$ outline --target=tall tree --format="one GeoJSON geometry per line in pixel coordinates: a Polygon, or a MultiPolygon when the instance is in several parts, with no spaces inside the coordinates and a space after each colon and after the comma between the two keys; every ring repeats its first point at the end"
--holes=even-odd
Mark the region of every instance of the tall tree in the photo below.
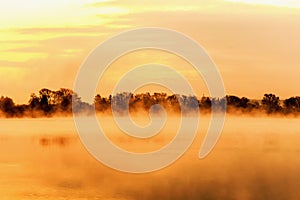
{"type": "Polygon", "coordinates": [[[4,116],[11,117],[14,115],[14,109],[15,105],[12,99],[8,97],[3,97],[3,95],[0,99],[0,110],[6,115],[4,116]]]}
{"type": "Polygon", "coordinates": [[[281,110],[280,101],[279,97],[275,96],[277,95],[271,94],[265,94],[263,98],[262,103],[264,106],[267,112],[270,113],[277,112],[281,110]]]}

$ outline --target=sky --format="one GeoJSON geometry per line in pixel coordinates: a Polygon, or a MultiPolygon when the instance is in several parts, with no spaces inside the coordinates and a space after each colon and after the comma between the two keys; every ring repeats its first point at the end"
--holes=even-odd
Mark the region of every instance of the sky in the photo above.
{"type": "MultiPolygon", "coordinates": [[[[77,73],[82,63],[93,49],[103,41],[123,31],[144,27],[159,27],[171,29],[187,35],[202,45],[219,68],[227,94],[246,96],[250,98],[261,98],[264,93],[274,93],[283,98],[300,95],[299,85],[300,75],[300,0],[179,0],[141,0],[137,1],[129,0],[45,0],[41,1],[37,0],[0,0],[0,95],[9,96],[17,103],[27,103],[31,93],[36,93],[42,88],[57,90],[61,88],[73,88],[77,73]]],[[[159,63],[171,66],[188,79],[195,90],[198,96],[209,95],[204,82],[189,63],[170,53],[147,50],[143,50],[126,55],[115,61],[100,79],[97,90],[103,97],[109,95],[122,75],[135,66],[148,63],[159,63]]],[[[139,91],[162,91],[165,89],[155,86],[147,86],[139,91]]],[[[162,78],[170,78],[167,73],[162,73],[162,78]]]]}

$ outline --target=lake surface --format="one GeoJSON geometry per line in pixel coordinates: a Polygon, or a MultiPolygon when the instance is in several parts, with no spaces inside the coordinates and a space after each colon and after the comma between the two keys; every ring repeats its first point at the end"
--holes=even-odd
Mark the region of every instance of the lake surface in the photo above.
{"type": "MultiPolygon", "coordinates": [[[[228,116],[221,136],[219,141],[209,156],[203,159],[198,159],[199,150],[206,132],[209,122],[209,117],[202,117],[197,137],[189,149],[178,161],[164,169],[152,173],[142,174],[135,174],[123,173],[109,168],[96,160],[85,148],[80,141],[72,118],[28,119],[0,119],[0,199],[73,199],[122,199],[126,200],[155,199],[171,200],[180,199],[198,199],[210,200],[218,199],[259,200],[300,199],[300,118],[242,117],[228,116]]],[[[111,117],[102,117],[100,121],[108,137],[119,146],[129,151],[138,152],[145,152],[152,151],[166,145],[175,134],[180,122],[176,117],[170,118],[160,134],[147,140],[138,140],[125,135],[115,126],[111,117]]],[[[141,120],[137,122],[143,125],[148,123],[141,120]]]]}

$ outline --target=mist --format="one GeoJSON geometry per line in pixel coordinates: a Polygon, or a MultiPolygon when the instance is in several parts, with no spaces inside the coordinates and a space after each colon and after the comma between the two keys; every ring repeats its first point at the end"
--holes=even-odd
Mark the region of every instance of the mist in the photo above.
{"type": "MultiPolygon", "coordinates": [[[[33,119],[29,118],[15,119],[1,119],[0,136],[0,196],[4,199],[126,199],[235,199],[253,199],[257,200],[274,199],[299,199],[300,174],[299,176],[300,159],[298,155],[300,151],[300,130],[298,118],[256,117],[236,117],[229,114],[226,121],[224,130],[219,141],[211,153],[204,159],[198,159],[198,154],[210,121],[209,117],[205,116],[201,118],[198,132],[194,142],[187,152],[177,161],[168,167],[156,172],[137,175],[119,172],[109,168],[96,160],[85,148],[80,141],[72,118],[55,118],[33,119]]],[[[134,152],[149,152],[160,148],[168,143],[174,136],[180,124],[180,119],[176,117],[168,117],[166,124],[157,136],[144,140],[130,137],[122,132],[115,124],[113,118],[107,115],[102,115],[99,119],[99,123],[111,141],[122,148],[134,152]]],[[[132,118],[139,124],[143,125],[149,122],[148,118],[132,118]]]]}

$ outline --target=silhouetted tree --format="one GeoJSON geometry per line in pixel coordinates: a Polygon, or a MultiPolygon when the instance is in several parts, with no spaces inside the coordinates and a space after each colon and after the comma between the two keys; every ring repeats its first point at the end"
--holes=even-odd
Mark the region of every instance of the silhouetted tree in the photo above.
{"type": "Polygon", "coordinates": [[[172,94],[174,95],[171,95],[166,98],[166,102],[169,108],[173,108],[171,109],[176,112],[180,112],[181,110],[179,101],[180,97],[180,95],[176,94],[172,94]]]}
{"type": "Polygon", "coordinates": [[[199,103],[198,99],[194,96],[189,96],[181,95],[179,99],[181,105],[179,106],[181,106],[181,110],[185,113],[196,111],[196,108],[199,108],[199,103]]]}
{"type": "Polygon", "coordinates": [[[123,113],[124,111],[128,111],[129,109],[129,102],[132,97],[132,94],[127,92],[122,92],[124,93],[119,93],[112,97],[111,102],[111,107],[115,110],[113,111],[117,111],[119,113],[123,113]]]}
{"type": "Polygon", "coordinates": [[[97,96],[96,94],[94,101],[95,109],[98,111],[103,112],[109,110],[110,106],[110,103],[108,99],[104,98],[103,98],[98,94],[97,96]]]}
{"type": "Polygon", "coordinates": [[[208,97],[203,96],[200,101],[200,108],[208,109],[212,109],[211,108],[212,103],[210,98],[208,97]]]}
{"type": "Polygon", "coordinates": [[[228,107],[229,106],[239,107],[241,99],[239,97],[235,96],[226,96],[227,100],[228,107]]]}
{"type": "Polygon", "coordinates": [[[14,114],[14,107],[15,105],[12,99],[8,97],[3,97],[3,95],[0,99],[0,110],[4,113],[6,117],[12,117],[14,114]]]}
{"type": "Polygon", "coordinates": [[[147,94],[142,94],[142,98],[144,107],[147,111],[148,110],[152,107],[151,106],[155,104],[154,100],[152,99],[150,93],[145,93],[147,94]]]}
{"type": "Polygon", "coordinates": [[[72,110],[72,98],[73,100],[74,96],[78,96],[72,90],[64,88],[61,88],[61,89],[55,92],[52,92],[53,100],[54,105],[57,105],[60,109],[61,110],[67,112],[65,111],[71,112],[72,110]]]}
{"type": "MultiPolygon", "coordinates": [[[[246,97],[228,96],[221,98],[202,97],[199,101],[196,96],[190,96],[174,94],[168,96],[166,93],[155,93],[151,95],[150,93],[134,94],[126,92],[123,92],[107,98],[96,95],[94,99],[94,104],[96,111],[101,112],[111,111],[111,105],[115,108],[118,113],[123,113],[129,109],[130,112],[144,110],[148,111],[153,105],[158,104],[162,105],[167,111],[183,112],[184,113],[193,112],[199,107],[204,110],[211,111],[212,107],[218,111],[225,111],[226,105],[231,108],[244,112],[249,112],[261,110],[271,113],[280,112],[284,114],[295,113],[300,113],[300,97],[292,97],[283,101],[283,107],[281,106],[279,97],[273,94],[265,94],[261,102],[257,100],[250,100],[246,97]]],[[[72,112],[89,114],[93,112],[93,106],[86,102],[82,102],[80,97],[73,91],[69,89],[62,88],[57,91],[54,91],[44,88],[39,91],[37,95],[33,93],[31,95],[28,104],[19,105],[15,105],[12,99],[7,97],[0,97],[0,110],[1,116],[10,117],[21,117],[25,115],[33,117],[42,115],[45,116],[51,116],[60,112],[67,114],[71,114],[72,112]]],[[[158,112],[160,111],[160,107],[154,107],[154,111],[158,112]]],[[[231,112],[230,108],[227,112],[231,112]]]]}
{"type": "Polygon", "coordinates": [[[277,95],[271,94],[265,94],[263,98],[262,103],[264,105],[267,112],[267,113],[271,113],[280,111],[281,109],[279,98],[279,97],[275,96],[277,95]]]}
{"type": "Polygon", "coordinates": [[[236,96],[226,96],[227,104],[229,106],[237,108],[247,108],[248,106],[248,104],[250,100],[248,98],[244,97],[240,98],[236,96]]]}
{"type": "Polygon", "coordinates": [[[40,100],[38,96],[34,93],[32,93],[30,97],[29,104],[31,109],[38,109],[38,108],[40,104],[40,100]]]}
{"type": "Polygon", "coordinates": [[[42,101],[43,98],[43,102],[41,103],[51,105],[55,104],[55,92],[49,89],[45,88],[44,88],[40,90],[39,93],[40,100],[42,101]]]}
{"type": "Polygon", "coordinates": [[[243,96],[240,100],[240,102],[239,106],[243,108],[247,108],[248,106],[248,104],[250,100],[248,98],[244,97],[243,96]]]}
{"type": "Polygon", "coordinates": [[[291,98],[284,100],[284,105],[286,109],[287,112],[299,112],[300,110],[300,97],[291,97],[291,98]]]}
{"type": "Polygon", "coordinates": [[[213,111],[223,111],[221,112],[225,111],[227,102],[226,97],[222,98],[213,98],[211,99],[211,103],[212,107],[211,108],[215,110],[213,111]]]}
{"type": "Polygon", "coordinates": [[[255,100],[251,100],[251,102],[249,99],[249,103],[248,101],[246,111],[249,112],[253,111],[257,111],[261,109],[261,105],[260,105],[259,101],[255,100]]]}
{"type": "Polygon", "coordinates": [[[48,99],[47,95],[43,94],[41,97],[40,102],[40,106],[41,110],[43,110],[46,115],[47,112],[48,114],[51,109],[52,108],[48,101],[48,99]]]}
{"type": "Polygon", "coordinates": [[[26,109],[27,111],[29,107],[28,105],[15,105],[14,108],[14,116],[17,117],[23,117],[25,113],[26,109]]]}

